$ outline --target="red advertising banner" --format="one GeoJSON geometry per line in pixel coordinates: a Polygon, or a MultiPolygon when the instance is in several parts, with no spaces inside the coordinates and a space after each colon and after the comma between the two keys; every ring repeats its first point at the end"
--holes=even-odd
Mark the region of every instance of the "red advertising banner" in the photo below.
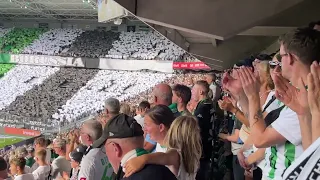
{"type": "Polygon", "coordinates": [[[201,70],[205,70],[212,69],[204,63],[202,62],[173,62],[173,69],[186,69],[201,70]]]}
{"type": "Polygon", "coordinates": [[[26,136],[30,136],[34,137],[35,136],[39,136],[41,134],[40,131],[38,131],[27,129],[20,129],[16,128],[4,127],[4,132],[5,134],[16,135],[26,136]]]}

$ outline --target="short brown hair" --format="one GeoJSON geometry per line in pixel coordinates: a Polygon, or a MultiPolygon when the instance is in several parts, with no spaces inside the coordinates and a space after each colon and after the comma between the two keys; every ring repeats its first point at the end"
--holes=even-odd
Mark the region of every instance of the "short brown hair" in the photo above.
{"type": "Polygon", "coordinates": [[[320,32],[310,28],[298,28],[285,34],[279,37],[279,43],[283,46],[287,53],[291,53],[297,56],[302,63],[309,66],[311,65],[313,61],[318,61],[319,63],[320,57],[320,32]]]}
{"type": "Polygon", "coordinates": [[[34,144],[39,144],[41,147],[45,147],[46,146],[46,142],[45,138],[41,137],[35,139],[34,144]]]}
{"type": "Polygon", "coordinates": [[[37,156],[35,157],[37,157],[43,161],[45,161],[47,152],[46,151],[45,149],[40,149],[42,150],[37,151],[35,155],[37,156]]]}
{"type": "Polygon", "coordinates": [[[184,104],[186,104],[190,101],[191,97],[191,92],[190,88],[184,85],[179,84],[175,84],[177,85],[174,85],[172,89],[176,94],[179,98],[181,98],[184,104]]]}
{"type": "Polygon", "coordinates": [[[198,85],[202,87],[204,92],[207,93],[209,92],[209,85],[206,81],[202,80],[200,80],[196,82],[196,85],[198,85]]]}

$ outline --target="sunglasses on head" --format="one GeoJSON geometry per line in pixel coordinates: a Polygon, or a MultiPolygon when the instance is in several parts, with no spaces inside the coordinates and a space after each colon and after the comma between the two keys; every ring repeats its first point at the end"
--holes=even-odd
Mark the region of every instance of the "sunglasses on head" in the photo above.
{"type": "Polygon", "coordinates": [[[269,61],[269,65],[270,69],[275,69],[277,66],[281,67],[282,65],[282,63],[281,62],[273,61],[269,61]]]}

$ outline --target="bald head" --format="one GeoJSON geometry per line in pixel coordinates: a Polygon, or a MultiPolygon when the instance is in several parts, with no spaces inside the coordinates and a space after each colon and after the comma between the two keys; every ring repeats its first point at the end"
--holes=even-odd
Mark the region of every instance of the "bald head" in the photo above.
{"type": "Polygon", "coordinates": [[[172,102],[172,91],[171,87],[167,84],[162,83],[155,86],[155,87],[153,91],[154,99],[154,103],[157,105],[164,105],[169,106],[172,102]]]}

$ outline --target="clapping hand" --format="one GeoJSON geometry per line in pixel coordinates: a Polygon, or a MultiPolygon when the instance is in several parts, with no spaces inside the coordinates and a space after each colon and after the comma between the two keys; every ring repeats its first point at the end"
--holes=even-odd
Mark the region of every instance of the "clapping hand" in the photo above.
{"type": "Polygon", "coordinates": [[[237,70],[243,89],[247,97],[259,97],[260,85],[260,80],[258,76],[258,75],[253,73],[251,68],[246,67],[242,67],[238,70],[237,70]]]}
{"type": "Polygon", "coordinates": [[[309,73],[307,78],[308,84],[308,101],[310,109],[312,116],[318,116],[319,118],[320,112],[320,67],[318,63],[316,62],[314,62],[311,66],[311,73],[309,73]]]}
{"type": "Polygon", "coordinates": [[[288,82],[290,81],[287,80],[279,74],[277,74],[274,79],[275,87],[276,92],[275,93],[276,98],[278,99],[291,109],[291,110],[295,111],[298,115],[303,115],[301,116],[307,115],[310,111],[309,112],[308,98],[308,94],[304,83],[301,77],[298,81],[298,88],[297,88],[288,82]]]}

